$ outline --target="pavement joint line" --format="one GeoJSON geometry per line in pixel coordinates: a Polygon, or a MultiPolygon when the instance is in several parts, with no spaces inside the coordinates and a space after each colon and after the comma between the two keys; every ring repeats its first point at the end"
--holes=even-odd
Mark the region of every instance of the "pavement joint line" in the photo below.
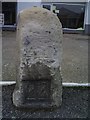
{"type": "MultiPolygon", "coordinates": [[[[90,83],[70,83],[64,82],[62,83],[63,87],[90,87],[90,83]]],[[[0,85],[5,86],[16,84],[16,81],[0,81],[0,85]]]]}

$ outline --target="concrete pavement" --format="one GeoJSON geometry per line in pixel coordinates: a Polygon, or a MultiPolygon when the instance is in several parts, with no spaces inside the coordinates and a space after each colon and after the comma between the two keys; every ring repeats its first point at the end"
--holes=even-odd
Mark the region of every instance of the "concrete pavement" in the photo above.
{"type": "MultiPolygon", "coordinates": [[[[67,82],[67,83],[71,82],[76,83],[87,83],[88,81],[88,41],[90,38],[90,36],[83,35],[79,34],[64,34],[63,37],[63,53],[62,68],[63,82],[67,82]]],[[[17,73],[16,69],[17,67],[15,61],[17,58],[16,49],[17,45],[16,40],[16,32],[3,31],[2,37],[3,36],[2,40],[3,40],[2,44],[3,50],[3,60],[2,58],[3,64],[3,81],[11,81],[16,80],[16,73],[17,73]]]]}

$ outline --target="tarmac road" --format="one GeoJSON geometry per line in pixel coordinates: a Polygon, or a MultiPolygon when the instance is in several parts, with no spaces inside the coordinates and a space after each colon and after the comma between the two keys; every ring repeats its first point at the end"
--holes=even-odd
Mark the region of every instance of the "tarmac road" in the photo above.
{"type": "Polygon", "coordinates": [[[3,118],[6,118],[6,120],[11,118],[15,119],[16,118],[20,118],[18,119],[23,118],[85,118],[89,117],[90,119],[90,113],[88,113],[90,105],[88,108],[88,96],[90,93],[90,89],[86,88],[79,88],[81,87],[75,88],[68,88],[64,87],[63,90],[63,101],[61,107],[56,109],[53,111],[38,110],[38,111],[33,110],[32,112],[32,110],[28,110],[24,109],[25,110],[19,109],[17,109],[12,103],[12,94],[15,86],[13,85],[11,86],[3,86],[2,91],[3,91],[2,94],[2,112],[3,118]]]}

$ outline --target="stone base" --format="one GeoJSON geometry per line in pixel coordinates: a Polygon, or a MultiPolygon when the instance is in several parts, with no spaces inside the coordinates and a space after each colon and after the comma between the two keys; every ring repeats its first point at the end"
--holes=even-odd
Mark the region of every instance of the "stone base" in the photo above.
{"type": "Polygon", "coordinates": [[[38,109],[43,108],[47,108],[45,109],[57,106],[55,105],[54,104],[54,103],[51,98],[51,92],[50,85],[51,81],[45,80],[40,80],[36,81],[22,81],[20,84],[19,88],[14,90],[13,95],[13,102],[16,107],[23,108],[35,108],[37,109],[40,108],[38,109]]]}
{"type": "MultiPolygon", "coordinates": [[[[22,101],[20,100],[21,99],[20,97],[19,98],[17,97],[17,99],[15,97],[13,97],[13,102],[16,107],[18,107],[18,108],[27,108],[27,109],[33,109],[34,108],[34,109],[42,109],[45,108],[48,109],[48,108],[54,107],[54,106],[52,106],[52,104],[51,104],[51,100],[47,100],[47,101],[46,100],[41,100],[39,99],[37,100],[37,99],[36,100],[33,100],[33,99],[29,101],[29,103],[27,102],[26,103],[21,103],[22,101]],[[17,100],[18,99],[18,100],[17,100]]],[[[15,94],[12,95],[15,96],[15,94]]]]}

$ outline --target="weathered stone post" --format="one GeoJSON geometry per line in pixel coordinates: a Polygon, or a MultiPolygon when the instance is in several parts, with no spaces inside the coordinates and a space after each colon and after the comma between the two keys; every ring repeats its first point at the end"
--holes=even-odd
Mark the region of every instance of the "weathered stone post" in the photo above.
{"type": "Polygon", "coordinates": [[[17,35],[17,39],[19,47],[18,50],[19,57],[18,62],[19,69],[16,87],[13,94],[13,101],[14,105],[18,107],[35,108],[49,108],[57,106],[58,108],[61,104],[62,100],[62,88],[61,69],[62,47],[62,28],[61,24],[59,20],[55,14],[45,9],[36,7],[31,8],[33,9],[29,9],[22,11],[19,15],[18,22],[17,35]]]}

